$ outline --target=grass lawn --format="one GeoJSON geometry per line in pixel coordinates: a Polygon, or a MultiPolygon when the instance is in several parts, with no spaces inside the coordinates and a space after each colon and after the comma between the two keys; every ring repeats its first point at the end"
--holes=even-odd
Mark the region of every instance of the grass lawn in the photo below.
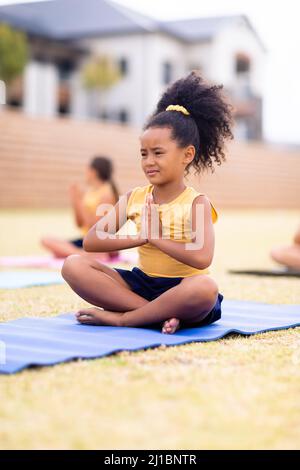
{"type": "MultiPolygon", "coordinates": [[[[96,360],[76,361],[52,367],[27,370],[12,376],[0,376],[0,449],[258,449],[300,449],[300,328],[244,337],[235,335],[214,342],[190,344],[176,347],[163,347],[131,353],[125,352],[96,360]]],[[[230,275],[225,272],[229,268],[268,268],[276,266],[269,258],[269,250],[273,245],[289,243],[299,222],[298,211],[219,210],[220,217],[216,225],[216,249],[211,274],[218,283],[220,292],[228,299],[243,299],[274,303],[300,304],[300,280],[295,278],[266,278],[230,275]]],[[[40,235],[55,235],[68,238],[77,236],[70,213],[64,210],[7,211],[0,212],[1,225],[0,255],[19,255],[46,253],[37,245],[40,235]]],[[[75,295],[67,285],[0,291],[0,322],[24,316],[47,316],[77,309],[87,304],[75,295]]]]}

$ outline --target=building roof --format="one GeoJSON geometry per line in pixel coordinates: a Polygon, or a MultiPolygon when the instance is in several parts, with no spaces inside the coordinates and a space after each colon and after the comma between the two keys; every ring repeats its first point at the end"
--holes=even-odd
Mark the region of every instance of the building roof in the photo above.
{"type": "Polygon", "coordinates": [[[0,21],[6,22],[19,29],[23,30],[29,34],[57,40],[73,40],[91,36],[103,36],[111,34],[118,34],[150,32],[161,31],[185,42],[192,42],[211,39],[221,27],[241,17],[245,20],[261,43],[260,39],[245,15],[211,17],[207,18],[196,18],[172,21],[159,21],[116,3],[111,0],[49,0],[30,3],[22,3],[0,7],[0,21]]]}
{"type": "Polygon", "coordinates": [[[151,31],[157,28],[157,22],[143,15],[131,11],[108,0],[51,0],[29,3],[23,3],[4,6],[0,7],[0,20],[5,21],[13,26],[23,30],[29,34],[36,35],[58,40],[73,39],[94,35],[101,35],[151,31]]]}
{"type": "Polygon", "coordinates": [[[204,17],[160,22],[161,29],[169,33],[186,42],[195,42],[200,40],[204,41],[209,40],[215,36],[220,29],[237,21],[237,20],[242,21],[246,24],[256,37],[262,48],[262,49],[266,50],[265,46],[247,16],[242,14],[238,15],[230,15],[224,16],[204,17]]]}

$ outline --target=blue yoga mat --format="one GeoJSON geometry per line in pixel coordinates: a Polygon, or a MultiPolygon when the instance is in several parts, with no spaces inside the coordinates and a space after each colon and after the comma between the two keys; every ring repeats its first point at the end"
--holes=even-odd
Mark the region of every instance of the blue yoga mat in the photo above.
{"type": "Polygon", "coordinates": [[[277,330],[300,326],[300,305],[275,305],[253,302],[224,299],[222,303],[222,319],[208,326],[182,329],[171,335],[161,333],[159,329],[82,325],[77,322],[73,313],[65,313],[55,317],[41,318],[23,318],[0,324],[0,373],[11,374],[30,366],[40,366],[56,364],[79,358],[96,358],[106,356],[123,350],[132,351],[165,345],[172,346],[186,343],[216,340],[234,332],[245,335],[249,335],[272,330],[277,330]]]}
{"type": "Polygon", "coordinates": [[[16,270],[14,271],[0,271],[0,288],[5,289],[10,289],[28,287],[56,284],[61,284],[65,282],[60,273],[53,271],[33,271],[35,270],[21,271],[16,270]]]}

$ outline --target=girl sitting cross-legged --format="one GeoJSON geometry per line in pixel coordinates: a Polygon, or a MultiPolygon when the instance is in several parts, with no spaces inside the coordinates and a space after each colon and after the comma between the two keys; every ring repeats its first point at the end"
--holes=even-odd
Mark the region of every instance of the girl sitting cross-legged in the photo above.
{"type": "Polygon", "coordinates": [[[101,325],[162,328],[162,333],[173,333],[179,328],[207,325],[221,318],[221,303],[223,298],[214,279],[208,275],[214,254],[214,225],[219,215],[207,196],[184,183],[184,178],[192,166],[199,173],[209,168],[214,172],[213,163],[219,164],[225,159],[224,144],[226,139],[232,139],[232,108],[221,92],[222,86],[209,84],[194,71],[187,76],[174,82],[162,95],[153,114],[146,123],[140,137],[141,167],[150,184],[135,187],[120,197],[116,205],[90,229],[84,239],[83,246],[87,252],[107,252],[138,247],[139,258],[138,265],[131,270],[111,268],[100,262],[83,255],[71,255],[65,260],[61,274],[74,291],[94,307],[78,310],[76,317],[79,322],[89,325],[101,325]],[[135,235],[123,235],[120,230],[129,219],[135,223],[137,231],[135,235]]]}

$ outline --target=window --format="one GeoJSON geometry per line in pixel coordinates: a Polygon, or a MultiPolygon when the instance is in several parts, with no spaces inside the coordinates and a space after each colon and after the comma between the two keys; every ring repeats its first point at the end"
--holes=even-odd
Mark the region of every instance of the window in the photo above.
{"type": "Polygon", "coordinates": [[[128,113],[126,110],[122,109],[119,112],[119,118],[120,122],[125,123],[127,123],[129,118],[128,113]]]}
{"type": "Polygon", "coordinates": [[[18,108],[22,106],[22,101],[15,98],[12,98],[7,100],[7,104],[10,106],[18,108]]]}
{"type": "Polygon", "coordinates": [[[247,100],[253,96],[251,81],[251,75],[250,71],[251,61],[247,55],[243,53],[237,53],[235,57],[235,84],[233,92],[234,96],[239,99],[247,100]]]}
{"type": "Polygon", "coordinates": [[[67,59],[63,60],[62,60],[57,64],[58,70],[59,79],[62,81],[67,80],[69,79],[71,74],[74,69],[74,65],[73,62],[67,59]]]}
{"type": "Polygon", "coordinates": [[[119,61],[119,65],[120,71],[123,77],[124,76],[128,74],[128,62],[126,58],[121,58],[119,61]]]}
{"type": "Polygon", "coordinates": [[[1,98],[1,80],[0,82],[0,105],[5,103],[6,100],[7,105],[15,107],[21,107],[23,103],[23,80],[21,76],[19,76],[10,82],[6,90],[5,87],[4,82],[2,82],[3,91],[3,95],[1,98]],[[1,101],[2,97],[4,101],[1,101]]]}
{"type": "Polygon", "coordinates": [[[104,110],[100,113],[99,117],[101,117],[99,118],[105,121],[109,119],[109,113],[105,110],[104,110]]]}
{"type": "Polygon", "coordinates": [[[166,61],[162,64],[163,68],[163,84],[169,84],[172,80],[172,65],[171,63],[166,61]]]}
{"type": "Polygon", "coordinates": [[[69,103],[61,103],[60,105],[59,103],[58,109],[58,113],[61,115],[66,115],[70,113],[70,107],[69,103]]]}
{"type": "Polygon", "coordinates": [[[236,55],[235,70],[237,74],[241,74],[246,73],[250,71],[250,60],[248,56],[244,54],[240,53],[236,55]]]}

